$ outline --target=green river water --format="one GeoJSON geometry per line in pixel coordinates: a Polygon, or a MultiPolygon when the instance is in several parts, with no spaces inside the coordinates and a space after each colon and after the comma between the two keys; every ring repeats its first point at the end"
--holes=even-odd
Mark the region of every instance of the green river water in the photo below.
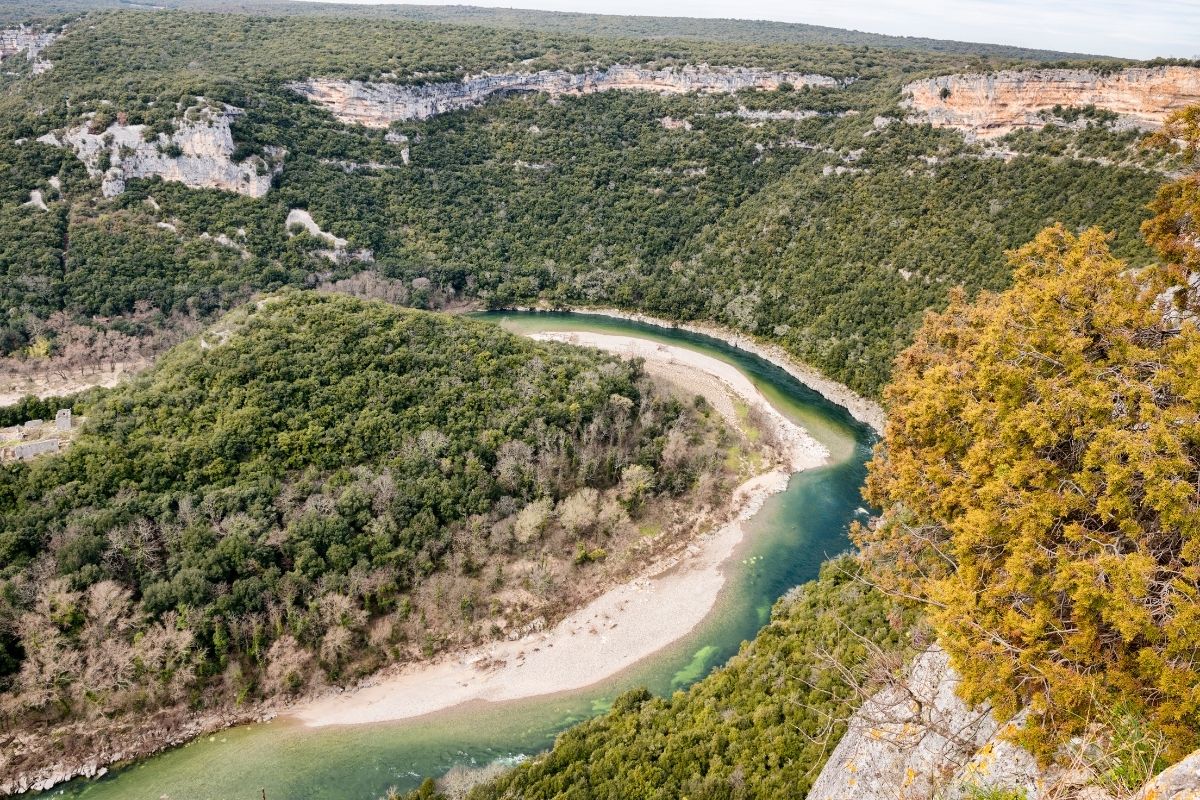
{"type": "Polygon", "coordinates": [[[310,729],[285,719],[230,729],[112,772],[98,780],[77,780],[36,797],[67,797],[100,800],[260,800],[264,789],[269,800],[375,800],[391,787],[414,788],[425,776],[438,776],[457,764],[482,765],[498,760],[513,761],[548,748],[557,731],[604,710],[617,694],[640,684],[661,695],[686,687],[726,660],[767,621],[772,604],[795,585],[815,577],[822,561],[850,547],[845,533],[854,516],[864,514],[860,493],[873,436],[843,409],[828,402],[783,371],[760,358],[709,337],[673,329],[591,315],[559,313],[491,313],[478,315],[516,331],[575,330],[631,335],[698,350],[731,363],[749,377],[781,412],[805,427],[831,450],[833,464],[794,476],[785,492],[771,498],[750,522],[751,531],[732,564],[725,588],[712,614],[688,636],[605,682],[577,692],[498,704],[477,704],[415,720],[392,723],[310,729]]]}

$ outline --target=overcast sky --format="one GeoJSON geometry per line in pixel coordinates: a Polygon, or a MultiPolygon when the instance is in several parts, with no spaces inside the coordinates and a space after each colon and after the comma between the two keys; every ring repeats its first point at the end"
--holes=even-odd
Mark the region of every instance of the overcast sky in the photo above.
{"type": "Polygon", "coordinates": [[[757,19],[808,23],[880,33],[985,42],[1137,58],[1161,56],[1200,58],[1200,0],[407,0],[424,4],[458,3],[472,5],[602,13],[757,19]]]}

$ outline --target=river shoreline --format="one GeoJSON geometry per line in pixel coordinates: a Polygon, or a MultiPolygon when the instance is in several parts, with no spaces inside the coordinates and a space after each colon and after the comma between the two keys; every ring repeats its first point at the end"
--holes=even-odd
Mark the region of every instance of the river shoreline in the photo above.
{"type": "MultiPolygon", "coordinates": [[[[554,651],[553,642],[524,641],[512,656],[513,668],[535,677],[536,692],[526,683],[510,681],[511,675],[496,672],[502,657],[483,662],[461,653],[433,663],[423,662],[403,666],[390,678],[386,670],[349,689],[333,688],[286,705],[275,699],[234,711],[205,714],[166,727],[149,725],[110,740],[104,752],[13,777],[0,786],[0,792],[33,789],[43,790],[76,777],[103,774],[105,767],[140,760],[191,739],[248,721],[263,721],[280,715],[308,725],[333,725],[409,718],[467,707],[475,700],[504,700],[542,696],[590,686],[620,672],[669,645],[653,627],[641,626],[643,633],[626,639],[623,656],[619,652],[608,668],[581,685],[546,689],[539,664],[562,670],[564,662],[575,663],[565,646],[557,660],[537,655],[554,651]],[[423,669],[432,669],[452,686],[440,702],[419,704],[394,712],[403,700],[380,706],[371,691],[393,679],[411,682],[423,669]],[[455,682],[454,676],[462,677],[464,666],[477,681],[455,682]],[[495,687],[510,684],[507,693],[495,687]]],[[[721,570],[743,538],[742,524],[760,508],[766,499],[787,487],[789,472],[774,470],[744,483],[726,511],[732,519],[720,529],[688,544],[688,553],[665,558],[640,573],[636,579],[617,586],[573,614],[560,623],[569,638],[572,624],[579,642],[612,637],[614,615],[629,607],[644,615],[656,608],[666,610],[671,628],[691,620],[673,641],[696,627],[710,613],[725,580],[721,570]],[[674,594],[689,601],[664,604],[646,586],[666,580],[666,589],[689,580],[696,588],[674,594]],[[698,603],[692,591],[700,591],[704,596],[698,603]]],[[[753,350],[716,327],[684,326],[646,316],[607,310],[580,311],[702,333],[761,356],[808,384],[809,376],[805,369],[783,356],[753,350]]],[[[827,454],[810,452],[808,462],[794,451],[787,467],[803,469],[822,463],[827,454]]],[[[602,659],[613,657],[613,650],[599,651],[592,641],[587,648],[602,659]]],[[[825,390],[820,393],[837,403],[843,396],[825,390]]],[[[794,431],[781,431],[780,441],[794,440],[794,431]]],[[[772,423],[782,420],[799,429],[776,411],[772,423]]],[[[744,380],[736,368],[713,358],[744,380]]],[[[643,339],[643,343],[659,352],[659,346],[643,339]]],[[[851,411],[860,420],[863,410],[851,411]]],[[[766,402],[761,396],[747,400],[766,402]]]]}
{"type": "Polygon", "coordinates": [[[706,336],[755,355],[780,368],[831,402],[844,408],[858,421],[870,427],[877,435],[882,435],[886,421],[886,413],[881,404],[857,393],[843,384],[827,377],[815,368],[798,361],[778,345],[764,342],[750,334],[740,333],[728,327],[706,322],[681,322],[638,312],[630,312],[610,307],[565,306],[560,307],[544,306],[514,306],[509,309],[494,309],[499,312],[510,310],[517,312],[561,312],[593,315],[652,325],[664,328],[681,330],[706,336]]]}

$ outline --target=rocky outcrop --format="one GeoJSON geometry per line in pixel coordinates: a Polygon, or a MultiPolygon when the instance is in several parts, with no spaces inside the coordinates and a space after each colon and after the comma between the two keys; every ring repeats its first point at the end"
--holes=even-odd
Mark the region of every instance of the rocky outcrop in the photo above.
{"type": "Polygon", "coordinates": [[[309,212],[303,209],[291,209],[286,217],[285,226],[289,233],[298,228],[303,230],[315,238],[325,241],[330,245],[330,249],[318,250],[317,254],[331,261],[339,263],[351,260],[366,262],[373,262],[373,253],[369,250],[361,250],[353,252],[348,251],[349,240],[338,237],[331,233],[324,231],[315,221],[309,212]]]}
{"type": "Polygon", "coordinates": [[[16,28],[0,30],[0,62],[24,52],[28,61],[32,64],[31,71],[36,75],[48,70],[53,66],[50,62],[40,58],[41,51],[47,47],[57,39],[59,34],[51,32],[38,32],[25,26],[16,28]]]}
{"type": "Polygon", "coordinates": [[[1003,727],[987,709],[971,709],[955,694],[959,680],[942,649],[935,647],[916,657],[906,680],[889,687],[870,698],[850,720],[849,726],[808,794],[808,800],[912,800],[942,796],[968,780],[981,789],[993,786],[1033,789],[1036,783],[1036,763],[1022,749],[1000,750],[996,744],[1003,727]],[[976,755],[990,746],[992,755],[987,766],[968,771],[976,755]],[[1032,769],[1035,780],[1008,783],[1009,776],[1024,775],[1032,769]]]}
{"type": "Polygon", "coordinates": [[[1196,751],[1171,767],[1165,770],[1146,784],[1135,796],[1134,800],[1200,800],[1200,751],[1196,751]]]}
{"type": "Polygon", "coordinates": [[[841,82],[828,76],[733,67],[686,66],[676,69],[653,70],[634,65],[615,65],[606,69],[577,73],[555,70],[524,73],[470,76],[462,81],[416,85],[351,81],[317,78],[289,84],[289,88],[310,100],[325,106],[342,122],[383,129],[395,122],[426,119],[441,114],[479,105],[491,97],[514,93],[539,92],[554,96],[587,94],[609,90],[644,91],[666,93],[727,93],[747,89],[775,89],[781,85],[837,87],[841,82]]]}
{"type": "Polygon", "coordinates": [[[101,190],[107,198],[121,194],[128,179],[158,177],[194,188],[212,188],[258,197],[265,195],[270,188],[273,173],[281,168],[284,152],[280,149],[268,150],[266,157],[252,156],[238,163],[233,161],[235,146],[230,126],[233,119],[243,112],[231,106],[212,107],[208,105],[190,108],[177,123],[173,134],[160,133],[147,139],[145,126],[116,123],[97,133],[88,124],[66,131],[61,142],[54,133],[39,138],[41,142],[57,145],[64,143],[72,148],[93,176],[102,178],[101,190]]]}
{"type": "Polygon", "coordinates": [[[947,75],[911,83],[904,87],[905,105],[913,112],[909,121],[930,123],[937,127],[954,127],[973,137],[991,137],[1003,135],[1019,127],[1040,127],[1048,123],[1043,112],[1056,106],[1071,107],[1093,106],[1117,114],[1124,125],[1145,129],[1156,128],[1170,112],[1200,102],[1200,67],[1167,66],[1151,68],[1133,68],[1107,73],[1086,70],[1044,69],[1005,71],[987,75],[947,75]]]}
{"type": "MultiPolygon", "coordinates": [[[[1026,720],[1025,711],[1001,724],[987,708],[969,708],[956,694],[959,679],[945,653],[936,645],[916,658],[906,676],[868,699],[849,721],[848,727],[807,795],[806,800],[970,800],[984,796],[1016,796],[1031,800],[1113,800],[1103,775],[1111,766],[1093,737],[1072,739],[1050,766],[1041,766],[1030,752],[1013,741],[1026,720]]],[[[1199,750],[1157,775],[1132,796],[1132,800],[1200,800],[1200,754],[1199,750]]],[[[1130,797],[1132,793],[1121,791],[1118,797],[1130,797]]]]}

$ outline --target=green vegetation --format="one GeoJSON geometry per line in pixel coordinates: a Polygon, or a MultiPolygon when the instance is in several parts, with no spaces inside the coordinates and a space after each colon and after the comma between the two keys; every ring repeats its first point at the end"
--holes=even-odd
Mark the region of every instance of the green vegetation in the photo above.
{"type": "MultiPolygon", "coordinates": [[[[340,4],[313,2],[300,6],[286,0],[159,0],[154,8],[277,16],[337,16],[389,21],[405,20],[619,38],[661,39],[665,38],[749,44],[781,44],[797,46],[840,46],[991,55],[1000,57],[1062,61],[1073,54],[992,44],[882,35],[813,25],[761,21],[680,17],[619,16],[456,5],[431,6],[409,5],[379,5],[348,8],[340,4]]],[[[130,9],[132,4],[123,0],[42,0],[37,7],[38,16],[59,18],[99,9],[130,9]]],[[[0,0],[0,22],[11,24],[27,21],[31,12],[27,0],[0,0]]]]}
{"type": "Polygon", "coordinates": [[[898,119],[902,83],[922,75],[1019,65],[1018,54],[974,49],[903,49],[819,38],[803,44],[649,38],[599,38],[561,31],[442,25],[381,17],[370,24],[341,13],[252,16],[95,11],[46,52],[55,68],[41,76],[9,78],[0,106],[0,218],[7,232],[0,242],[0,349],[48,369],[31,348],[44,336],[59,359],[84,337],[65,322],[116,330],[139,341],[192,327],[259,291],[350,279],[363,264],[327,262],[313,236],[290,237],[282,224],[290,208],[307,208],[323,228],[375,254],[370,281],[391,299],[428,308],[470,299],[494,306],[526,303],[615,305],[683,320],[706,319],[766,338],[862,392],[877,394],[925,309],[944,305],[949,286],[998,290],[1010,279],[1001,255],[1056,220],[1075,228],[1097,223],[1117,232],[1115,252],[1140,264],[1150,257],[1135,232],[1159,179],[1128,140],[1099,121],[1063,146],[1013,141],[1025,154],[1005,162],[953,133],[905,124],[875,125],[876,118],[898,119]],[[478,108],[393,127],[409,139],[410,167],[383,131],[343,125],[285,88],[286,81],[314,76],[411,81],[451,80],[484,70],[582,69],[615,63],[742,65],[813,72],[855,80],[843,88],[671,97],[617,91],[578,98],[508,97],[478,108]],[[132,181],[124,196],[101,203],[75,157],[33,139],[93,112],[99,128],[119,117],[160,130],[198,96],[246,109],[235,126],[239,158],[279,145],[289,152],[275,188],[262,200],[150,181],[132,181]],[[820,117],[755,122],[736,116],[740,106],[755,110],[814,110],[820,117]],[[22,204],[54,175],[63,183],[46,212],[22,204]],[[691,130],[664,128],[663,117],[689,121],[691,130]],[[238,248],[200,237],[226,235],[238,248]]]}
{"type": "Polygon", "coordinates": [[[0,466],[0,723],[27,734],[5,769],[67,749],[83,749],[103,728],[61,728],[76,722],[182,707],[215,708],[368,673],[389,662],[495,636],[505,627],[560,613],[606,569],[605,554],[643,541],[635,522],[677,496],[681,507],[718,501],[728,489],[726,428],[691,406],[653,389],[636,364],[564,345],[538,344],[485,323],[316,293],[294,293],[240,309],[215,328],[173,349],[148,374],[82,403],[89,420],[63,455],[0,466]]]}
{"type": "MultiPolygon", "coordinates": [[[[472,798],[632,796],[746,797],[803,796],[858,699],[850,689],[864,652],[837,648],[821,637],[832,620],[847,620],[837,632],[889,637],[881,650],[895,654],[918,613],[952,654],[968,700],[990,701],[1002,716],[1028,707],[1032,720],[1020,739],[1046,758],[1071,734],[1083,734],[1080,766],[1116,797],[1130,793],[1197,744],[1196,663],[1197,565],[1197,421],[1200,342],[1194,320],[1200,304],[1194,288],[1178,289],[1195,257],[1197,171],[1161,188],[1144,231],[1164,263],[1134,275],[1110,251],[1111,238],[1094,229],[1076,236],[1058,226],[1011,255],[1016,285],[972,304],[957,290],[946,313],[928,315],[886,395],[890,423],[872,466],[869,497],[887,510],[879,523],[855,533],[863,555],[830,564],[793,606],[781,601],[773,622],[726,667],[666,701],[631,692],[610,714],[562,734],[551,752],[473,791],[472,798]],[[790,693],[797,718],[779,717],[778,696],[790,693]],[[847,579],[861,567],[867,580],[889,594],[847,579]],[[814,673],[827,681],[826,692],[807,692],[814,673]],[[759,719],[791,722],[777,730],[759,719]]],[[[1195,109],[1178,114],[1151,143],[1177,147],[1195,165],[1200,133],[1195,109]]],[[[1019,800],[1023,791],[964,787],[970,797],[1019,800]]],[[[415,796],[434,796],[432,783],[415,796]]]]}
{"type": "MultiPolygon", "coordinates": [[[[1196,594],[1196,329],[1168,330],[1130,275],[1163,257],[1179,275],[1196,267],[1197,176],[1159,190],[1143,240],[1137,234],[1164,170],[1195,163],[1195,113],[1173,120],[1165,138],[1191,141],[1181,154],[1146,153],[1095,109],[1052,109],[1047,115],[1072,127],[1017,132],[986,148],[949,131],[902,123],[901,85],[918,77],[1042,62],[1058,55],[792,29],[762,39],[751,22],[712,42],[706,22],[661,38],[663,22],[539,16],[519,30],[502,11],[304,9],[250,2],[250,14],[89,10],[102,4],[60,0],[43,11],[67,33],[44,53],[55,68],[35,77],[23,62],[0,78],[0,355],[11,370],[64,370],[150,357],[237,307],[221,324],[173,349],[152,372],[120,389],[71,400],[90,420],[64,455],[0,468],[0,724],[33,732],[11,765],[89,743],[83,722],[235,704],[365,674],[389,662],[500,634],[555,612],[584,577],[617,568],[624,546],[669,535],[671,503],[718,496],[753,448],[698,407],[655,393],[634,364],[508,336],[487,325],[289,289],[323,287],[425,309],[474,304],[612,305],[681,320],[710,320],[775,343],[855,389],[878,396],[899,363],[888,438],[871,480],[884,523],[860,534],[872,575],[933,603],[932,623],[962,669],[970,698],[1034,711],[1029,741],[1043,750],[1097,719],[1116,730],[1106,781],[1124,787],[1197,742],[1196,594]],[[299,78],[448,82],[479,71],[583,70],[617,63],[742,65],[820,73],[843,79],[838,88],[670,96],[616,91],[582,97],[515,96],[386,131],[345,125],[284,87],[299,78]],[[263,199],[139,179],[108,200],[72,153],[35,140],[52,129],[123,121],[164,132],[200,97],[245,109],[234,125],[237,159],[284,147],[284,167],[263,199]],[[284,230],[295,207],[375,260],[328,259],[318,238],[284,230]],[[797,119],[751,120],[741,110],[817,112],[797,119]],[[533,601],[505,605],[504,589],[533,601]]],[[[555,749],[474,793],[476,797],[802,795],[862,696],[855,675],[897,667],[914,615],[852,577],[859,567],[844,559],[777,611],[773,622],[726,667],[670,699],[629,692],[610,713],[564,734],[555,749]]],[[[1194,297],[1173,289],[1176,317],[1196,313],[1194,297]]],[[[9,418],[53,407],[29,400],[9,418]]]]}

